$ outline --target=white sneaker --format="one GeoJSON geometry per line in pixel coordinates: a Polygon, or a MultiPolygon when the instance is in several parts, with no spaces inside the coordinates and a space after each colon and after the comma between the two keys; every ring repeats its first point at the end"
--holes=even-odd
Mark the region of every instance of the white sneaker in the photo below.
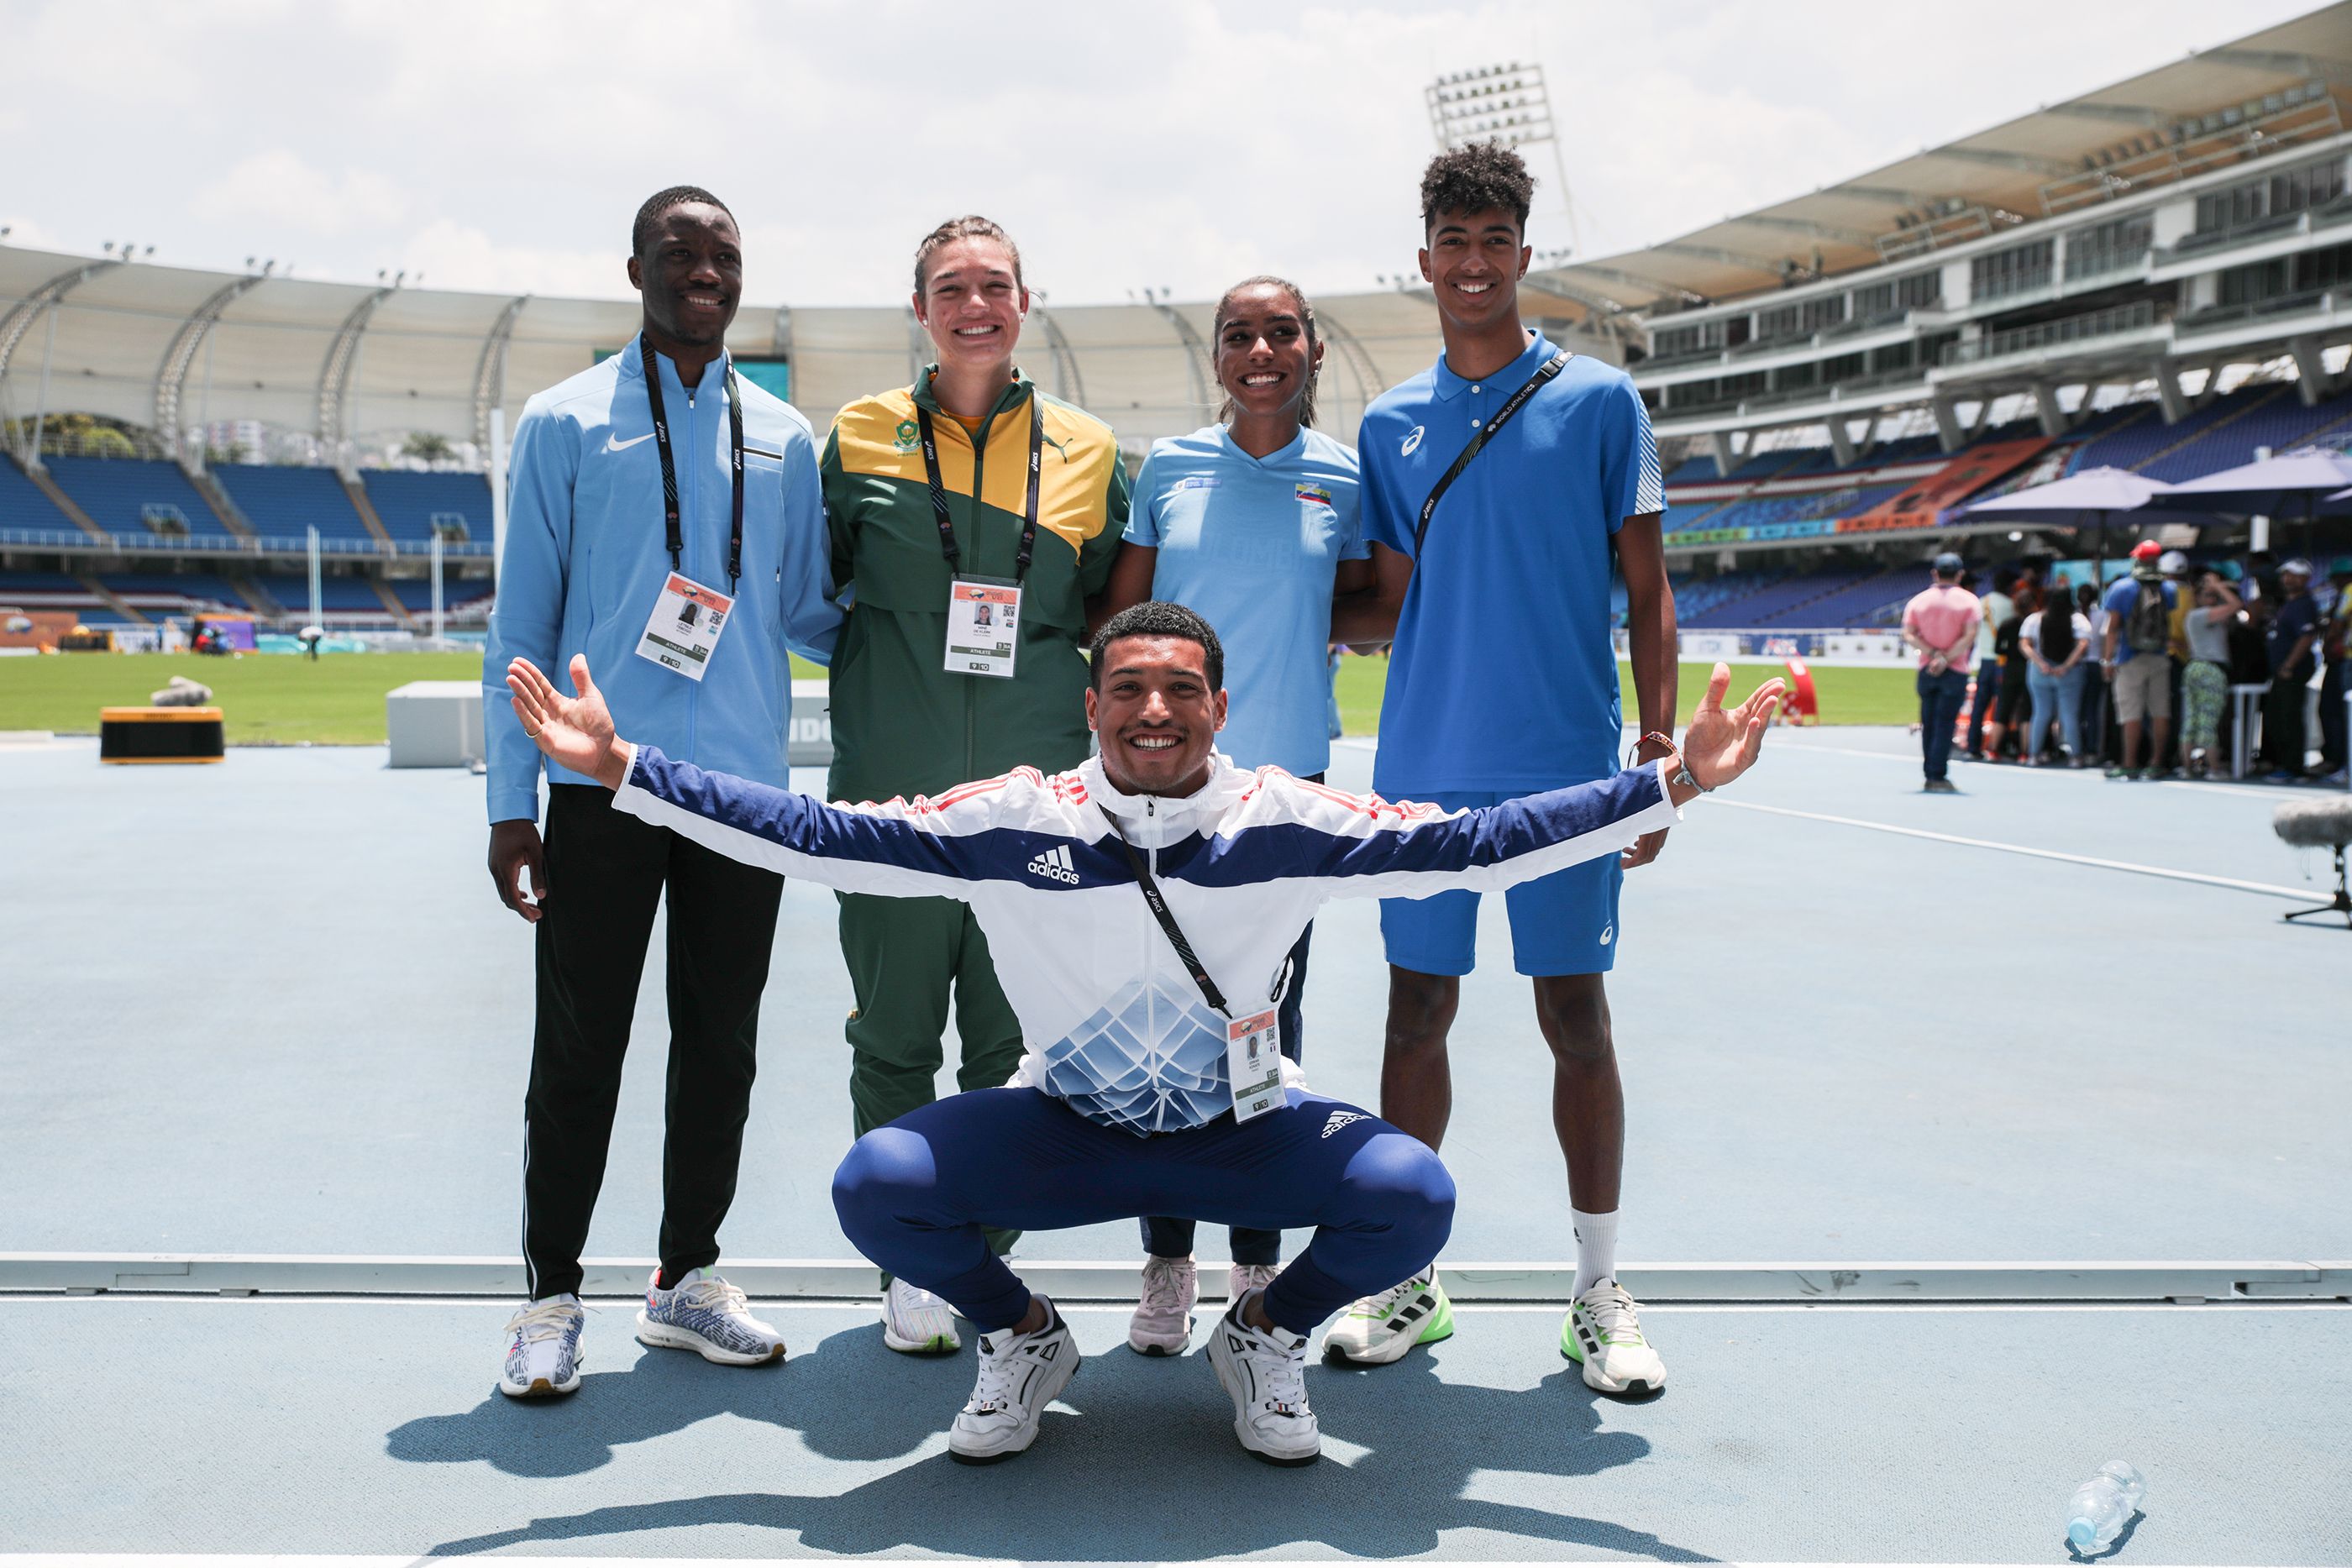
{"type": "Polygon", "coordinates": [[[884,1293],[881,1314],[886,1346],[892,1351],[913,1354],[942,1354],[954,1353],[961,1347],[951,1308],[935,1294],[894,1278],[884,1293]]]}
{"type": "Polygon", "coordinates": [[[1268,1463],[1288,1467],[1307,1465],[1319,1458],[1319,1431],[1307,1398],[1303,1376],[1308,1336],[1258,1329],[1243,1319],[1244,1300],[1237,1300],[1212,1331],[1207,1355],[1220,1384],[1235,1406],[1235,1434],[1245,1449],[1268,1463]]]}
{"type": "Polygon", "coordinates": [[[1325,1338],[1325,1353],[1350,1362],[1377,1364],[1395,1363],[1417,1344],[1433,1343],[1450,1337],[1454,1331],[1452,1308],[1433,1265],[1428,1270],[1389,1290],[1358,1301],[1336,1322],[1325,1338]]]}
{"type": "Polygon", "coordinates": [[[1082,1360],[1065,1321],[1045,1297],[1035,1297],[1046,1309],[1047,1324],[1032,1333],[1016,1335],[1006,1330],[982,1335],[979,1342],[979,1369],[973,1394],[957,1416],[950,1434],[950,1456],[959,1462],[976,1465],[995,1463],[1024,1450],[1035,1440],[1044,1410],[1067,1385],[1082,1360]]]}
{"type": "Polygon", "coordinates": [[[1149,1257],[1143,1270],[1139,1301],[1130,1319],[1128,1342],[1137,1353],[1157,1357],[1181,1355],[1189,1345],[1192,1313],[1197,1301],[1197,1276],[1194,1260],[1149,1257]]]}
{"type": "Polygon", "coordinates": [[[1583,1380],[1590,1388],[1605,1393],[1653,1394],[1662,1390],[1666,1380],[1662,1360],[1646,1341],[1638,1320],[1636,1301],[1612,1278],[1601,1281],[1575,1300],[1562,1329],[1562,1354],[1581,1364],[1583,1380]]]}
{"type": "Polygon", "coordinates": [[[499,1385],[502,1393],[517,1398],[544,1397],[572,1393],[579,1388],[584,1357],[579,1349],[585,1312],[576,1295],[564,1294],[521,1305],[505,1326],[509,1339],[499,1385]]]}
{"type": "Polygon", "coordinates": [[[784,1358],[785,1342],[773,1327],[751,1316],[745,1293],[707,1267],[692,1270],[671,1290],[660,1289],[658,1268],[649,1283],[645,1307],[636,1316],[638,1341],[649,1346],[693,1351],[710,1362],[725,1364],[757,1364],[784,1358]]]}
{"type": "Polygon", "coordinates": [[[1281,1264],[1264,1265],[1236,1264],[1230,1266],[1228,1279],[1228,1301],[1238,1301],[1252,1291],[1269,1286],[1281,1271],[1281,1264]]]}

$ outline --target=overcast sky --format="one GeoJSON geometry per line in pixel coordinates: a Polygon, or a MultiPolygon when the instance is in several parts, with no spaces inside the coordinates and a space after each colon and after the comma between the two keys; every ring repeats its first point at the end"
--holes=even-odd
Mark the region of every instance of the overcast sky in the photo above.
{"type": "MultiPolygon", "coordinates": [[[[746,235],[748,301],[866,305],[904,299],[913,242],[937,220],[968,209],[997,217],[1022,243],[1031,280],[1064,304],[1121,300],[1146,285],[1200,298],[1254,271],[1286,272],[1313,291],[1360,290],[1413,261],[1418,168],[1433,149],[1420,92],[1433,75],[1519,57],[1548,70],[1584,256],[1633,247],[1809,189],[2307,11],[2309,0],[1794,0],[1791,4],[1558,3],[1306,5],[1286,0],[1101,0],[1074,5],[712,0],[688,7],[583,0],[0,0],[0,217],[16,243],[95,254],[110,239],[154,246],[157,262],[232,268],[250,255],[293,263],[302,277],[360,281],[399,267],[435,287],[624,297],[627,220],[646,193],[672,182],[706,184],[731,205],[746,235]]],[[[1550,150],[1537,147],[1538,245],[1570,242],[1550,150]]]]}

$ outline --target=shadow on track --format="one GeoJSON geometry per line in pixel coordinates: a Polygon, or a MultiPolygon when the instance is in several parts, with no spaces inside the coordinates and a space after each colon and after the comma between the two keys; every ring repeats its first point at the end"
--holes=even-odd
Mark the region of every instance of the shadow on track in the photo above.
{"type": "Polygon", "coordinates": [[[1309,1382],[1328,1448],[1325,1463],[1302,1471],[1274,1470],[1242,1452],[1233,1437],[1231,1407],[1197,1354],[1164,1363],[1113,1350],[1091,1357],[1063,1401],[1081,1413],[1049,1412],[1034,1448],[1010,1463],[980,1470],[955,1465],[942,1450],[944,1429],[966,1388],[971,1353],[937,1364],[892,1354],[864,1327],[835,1333],[772,1373],[718,1368],[684,1356],[651,1358],[633,1372],[596,1374],[562,1405],[524,1406],[494,1393],[469,1412],[408,1421],[388,1436],[392,1457],[420,1463],[483,1462],[520,1478],[578,1475],[609,1463],[617,1447],[675,1434],[710,1416],[732,1415],[793,1430],[822,1458],[868,1465],[929,1449],[916,1461],[829,1496],[735,1490],[603,1507],[430,1546],[431,1554],[457,1555],[707,1525],[738,1525],[788,1533],[807,1552],[868,1553],[900,1548],[1022,1560],[1188,1560],[1320,1543],[1353,1556],[1394,1557],[1439,1551],[1444,1532],[1471,1530],[1685,1563],[1714,1561],[1639,1530],[1577,1513],[1465,1496],[1481,1474],[1573,1481],[1645,1457],[1645,1437],[1601,1428],[1606,1405],[1567,1366],[1530,1390],[1444,1383],[1430,1354],[1370,1372],[1318,1368],[1309,1382]]]}

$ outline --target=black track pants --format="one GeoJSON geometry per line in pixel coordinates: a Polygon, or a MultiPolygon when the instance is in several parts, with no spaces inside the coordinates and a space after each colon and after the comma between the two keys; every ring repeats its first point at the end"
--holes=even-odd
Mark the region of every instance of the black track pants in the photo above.
{"type": "Polygon", "coordinates": [[[776,873],[746,866],[613,808],[611,794],[599,787],[551,785],[544,839],[550,897],[536,930],[537,1018],[526,1110],[523,1245],[534,1300],[578,1290],[580,1260],[604,1173],[633,1016],[656,910],[667,893],[667,995],[671,1038],[667,1082],[661,1264],[668,1279],[718,1260],[718,1230],[732,1201],[754,1071],[759,1000],[766,980],[783,879],[776,873]]]}

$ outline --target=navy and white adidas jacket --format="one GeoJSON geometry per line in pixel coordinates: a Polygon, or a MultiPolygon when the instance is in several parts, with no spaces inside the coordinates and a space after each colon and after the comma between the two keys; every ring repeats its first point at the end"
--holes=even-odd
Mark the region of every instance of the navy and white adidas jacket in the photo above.
{"type": "Polygon", "coordinates": [[[836,805],[678,762],[645,745],[635,748],[615,806],[738,860],[841,890],[888,896],[946,896],[970,903],[989,940],[999,979],[1030,1047],[1013,1082],[1038,1086],[1095,1122],[1143,1134],[1195,1127],[1231,1109],[1224,1021],[1202,997],[1142,897],[1107,811],[1147,859],[1176,920],[1236,1015],[1273,1001],[1289,950],[1323,901],[1337,897],[1421,897],[1454,889],[1496,891],[1623,848],[1677,820],[1660,764],[1483,809],[1453,811],[1348,794],[1269,767],[1244,772],[1218,755],[1210,781],[1188,798],[1127,795],[1109,784],[1097,758],[1052,778],[1027,768],[914,801],[836,805]]]}

